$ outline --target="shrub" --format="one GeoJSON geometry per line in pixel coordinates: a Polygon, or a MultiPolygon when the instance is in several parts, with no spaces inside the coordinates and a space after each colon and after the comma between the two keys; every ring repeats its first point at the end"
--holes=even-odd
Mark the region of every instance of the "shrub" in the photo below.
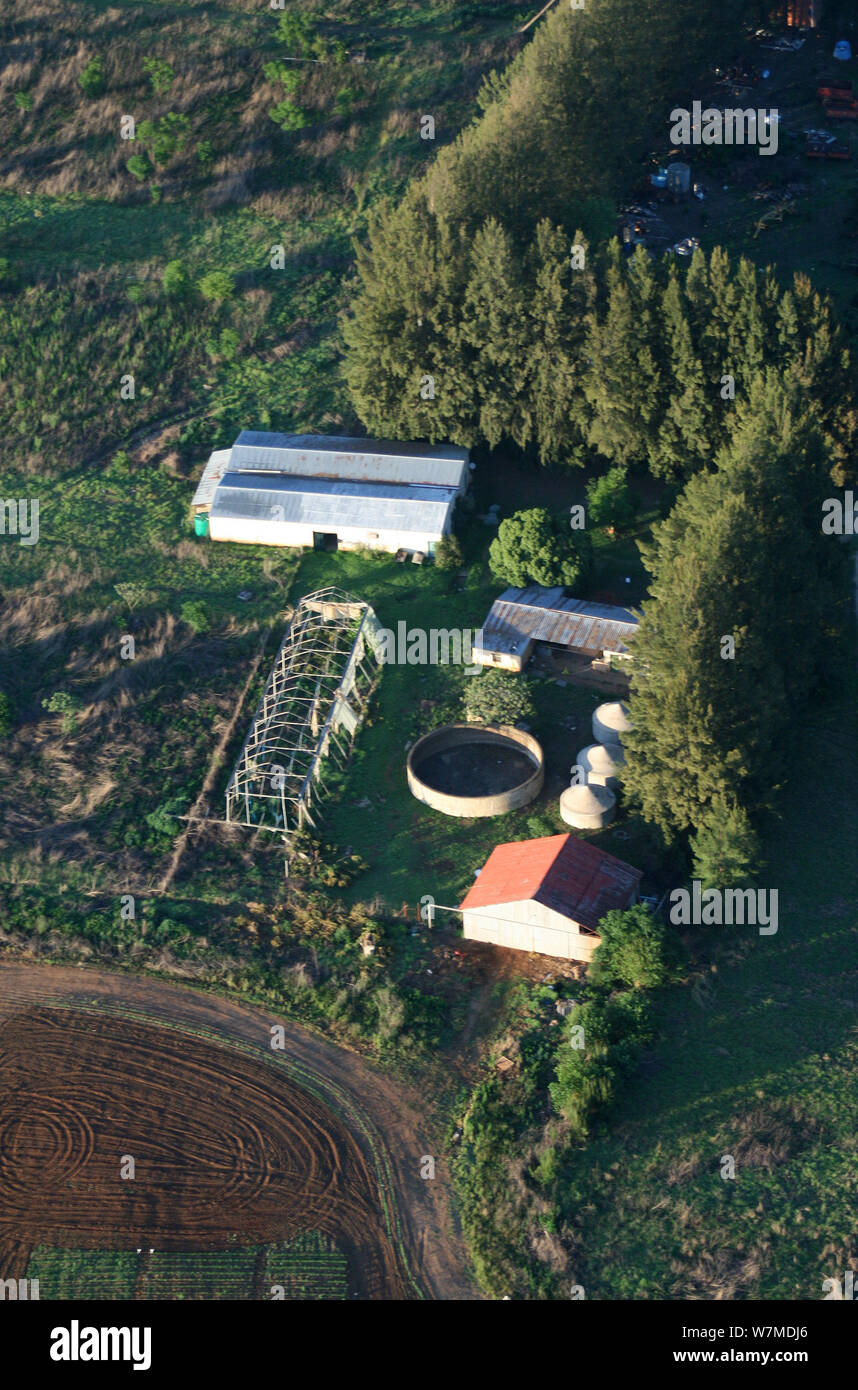
{"type": "Polygon", "coordinates": [[[620,529],[632,523],[637,510],[637,502],[628,485],[627,468],[618,466],[608,470],[605,474],[587,484],[586,491],[588,521],[594,526],[620,529]]]}
{"type": "Polygon", "coordinates": [[[377,991],[374,1001],[378,1011],[378,1020],[376,1030],[376,1036],[379,1042],[391,1042],[401,1029],[405,1019],[405,1005],[393,986],[384,986],[377,991]]]}
{"type": "Polygon", "coordinates": [[[138,124],[136,136],[138,141],[151,145],[153,161],[159,165],[166,165],[173,156],[184,148],[190,128],[190,118],[186,115],[170,111],[156,122],[145,120],[138,124]]]}
{"type": "Polygon", "coordinates": [[[104,471],[103,477],[113,479],[127,479],[131,471],[131,460],[127,451],[119,449],[112,457],[108,466],[104,471]]]}
{"type": "Polygon", "coordinates": [[[143,59],[143,69],[149,78],[153,93],[157,95],[162,95],[169,91],[175,78],[175,73],[168,61],[154,57],[148,57],[143,59]]]}
{"type": "Polygon", "coordinates": [[[153,829],[160,838],[172,841],[180,831],[181,827],[178,817],[186,811],[190,801],[189,797],[180,795],[161,804],[144,818],[149,829],[153,829]]]}
{"type": "Polygon", "coordinates": [[[336,95],[334,102],[334,113],[338,116],[347,116],[351,111],[353,105],[359,94],[356,88],[347,85],[340,89],[336,95]]]}
{"type": "Polygon", "coordinates": [[[236,330],[229,328],[224,328],[217,339],[206,340],[206,351],[211,360],[231,362],[236,359],[240,343],[240,337],[236,330]]]}
{"type": "Polygon", "coordinates": [[[114,585],[114,590],[126,604],[131,613],[136,607],[150,603],[156,595],[141,583],[129,581],[114,585]]]}
{"type": "Polygon", "coordinates": [[[302,74],[278,59],[263,65],[263,73],[267,81],[272,85],[279,84],[283,89],[286,95],[291,96],[295,95],[302,81],[302,74]]]}
{"type": "Polygon", "coordinates": [[[648,1009],[643,997],[629,994],[614,1000],[597,998],[579,1007],[568,1019],[559,1050],[555,1081],[550,1084],[549,1091],[554,1108],[569,1124],[574,1135],[581,1140],[587,1136],[592,1119],[613,1101],[622,1078],[636,1062],[640,1046],[652,1035],[648,1009]],[[573,1033],[572,1029],[583,1029],[583,1034],[573,1033]]]}
{"type": "Polygon", "coordinates": [[[215,302],[224,302],[230,299],[234,292],[234,281],[232,275],[225,271],[213,270],[203,276],[198,283],[198,289],[204,299],[215,302]]]}
{"type": "Polygon", "coordinates": [[[453,535],[445,535],[440,538],[435,547],[435,564],[441,571],[455,571],[460,569],[464,562],[464,555],[460,541],[453,535]]]}
{"type": "Polygon", "coordinates": [[[652,914],[646,904],[639,904],[629,909],[610,911],[599,923],[600,944],[594,953],[589,973],[591,979],[598,983],[619,984],[636,989],[656,988],[668,984],[675,976],[675,962],[674,942],[663,922],[652,914]]]}
{"type": "Polygon", "coordinates": [[[207,608],[204,602],[197,600],[188,600],[182,604],[180,612],[182,621],[192,628],[195,633],[206,632],[210,626],[210,621],[207,608]]]}
{"type": "Polygon", "coordinates": [[[146,156],[142,152],[131,156],[126,162],[126,167],[133,176],[140,181],[144,181],[152,172],[152,166],[146,156]]]}
{"type": "Polygon", "coordinates": [[[523,677],[497,670],[488,669],[466,681],[463,702],[466,718],[483,723],[492,723],[512,725],[533,720],[535,712],[528,685],[523,677]]]}
{"type": "Polygon", "coordinates": [[[23,111],[28,111],[33,110],[34,100],[31,94],[26,92],[16,92],[14,98],[16,106],[23,111]]]}
{"type": "Polygon", "coordinates": [[[105,88],[104,61],[100,55],[94,55],[80,74],[78,78],[78,84],[86,97],[95,98],[101,95],[105,88]]]}
{"type": "Polygon", "coordinates": [[[62,715],[61,726],[63,734],[71,734],[77,726],[77,716],[82,706],[79,698],[66,691],[57,691],[51,696],[43,699],[42,704],[45,711],[62,715]]]}
{"type": "Polygon", "coordinates": [[[269,110],[269,117],[284,130],[289,131],[301,129],[307,126],[310,122],[307,113],[291,100],[287,98],[269,110]]]}
{"type": "Polygon", "coordinates": [[[187,295],[191,287],[191,281],[190,276],[184,265],[179,259],[170,261],[165,267],[162,278],[163,287],[166,294],[173,298],[182,298],[187,295]]]}
{"type": "Polygon", "coordinates": [[[275,38],[288,47],[289,55],[293,57],[305,57],[310,56],[313,42],[311,27],[308,19],[303,15],[290,11],[280,15],[275,38]]]}

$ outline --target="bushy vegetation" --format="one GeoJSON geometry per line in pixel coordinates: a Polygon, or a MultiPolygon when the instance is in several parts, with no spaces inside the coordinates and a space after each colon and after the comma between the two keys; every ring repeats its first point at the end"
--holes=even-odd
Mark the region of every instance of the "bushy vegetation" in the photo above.
{"type": "Polygon", "coordinates": [[[614,1099],[619,1085],[631,1070],[638,1058],[640,1046],[651,1037],[651,1026],[648,1003],[634,994],[622,994],[615,998],[600,994],[580,1005],[571,1015],[558,1051],[555,1079],[548,1088],[554,1108],[567,1123],[572,1137],[583,1141],[589,1133],[594,1116],[602,1117],[614,1099]]]}
{"type": "Polygon", "coordinates": [[[435,565],[444,572],[459,570],[464,562],[464,555],[460,541],[455,535],[445,535],[440,538],[436,545],[435,556],[435,565]]]}
{"type": "Polygon", "coordinates": [[[523,722],[532,722],[535,717],[535,708],[526,679],[518,675],[488,668],[467,680],[463,696],[463,705],[466,719],[482,723],[513,725],[523,722]]]}
{"type": "Polygon", "coordinates": [[[626,989],[651,989],[667,985],[676,975],[676,940],[666,927],[664,921],[653,913],[647,905],[639,904],[629,909],[609,911],[599,922],[600,940],[589,969],[589,977],[594,983],[626,989]]]}
{"type": "MultiPolygon", "coordinates": [[[[0,884],[3,946],[36,952],[41,958],[70,964],[92,959],[109,966],[191,978],[200,986],[218,988],[261,1003],[406,1067],[427,1059],[446,1037],[451,1023],[440,1000],[411,984],[412,947],[404,924],[369,916],[365,907],[347,908],[341,901],[316,890],[292,894],[286,903],[235,908],[220,923],[195,901],[148,898],[135,900],[135,916],[123,915],[120,898],[77,904],[68,895],[0,884]],[[374,954],[365,957],[360,942],[369,931],[375,942],[374,954]]],[[[164,805],[154,817],[156,833],[166,832],[178,801],[164,805]]]]}
{"type": "Polygon", "coordinates": [[[586,487],[587,509],[587,518],[590,524],[597,527],[604,527],[612,531],[621,530],[632,522],[637,510],[637,499],[629,488],[627,468],[616,465],[601,476],[592,480],[586,487]]]}
{"type": "Polygon", "coordinates": [[[590,537],[584,529],[572,530],[568,518],[557,518],[541,507],[519,512],[499,523],[498,534],[490,545],[489,562],[492,571],[506,586],[525,587],[531,584],[572,587],[584,582],[589,571],[591,560],[590,537]]]}

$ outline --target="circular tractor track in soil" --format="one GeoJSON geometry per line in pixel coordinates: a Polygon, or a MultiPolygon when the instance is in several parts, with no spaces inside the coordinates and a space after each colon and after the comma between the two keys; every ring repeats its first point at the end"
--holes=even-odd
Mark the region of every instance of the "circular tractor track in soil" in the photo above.
{"type": "MultiPolygon", "coordinates": [[[[370,1117],[336,1075],[326,1078],[306,1065],[308,1058],[342,1051],[288,1024],[285,1053],[271,1053],[266,1015],[171,986],[98,972],[12,965],[0,972],[0,1278],[23,1277],[29,1250],[38,1244],[87,1249],[209,1250],[287,1240],[314,1230],[330,1236],[347,1256],[351,1295],[377,1299],[470,1296],[454,1252],[443,1247],[449,1232],[432,1231],[431,1203],[393,1155],[370,1117]],[[134,1178],[120,1175],[129,1155],[134,1159],[134,1178]],[[441,1237],[427,1260],[427,1237],[441,1237]],[[289,1033],[295,1033],[296,1052],[289,1056],[289,1033]]],[[[425,1142],[406,1134],[408,1166],[416,1178],[425,1142]]],[[[340,1068],[346,1077],[366,1066],[357,1058],[340,1068]]],[[[367,1068],[367,1091],[382,1080],[367,1068]]],[[[397,1121],[397,1106],[388,1107],[388,1123],[397,1121]]]]}

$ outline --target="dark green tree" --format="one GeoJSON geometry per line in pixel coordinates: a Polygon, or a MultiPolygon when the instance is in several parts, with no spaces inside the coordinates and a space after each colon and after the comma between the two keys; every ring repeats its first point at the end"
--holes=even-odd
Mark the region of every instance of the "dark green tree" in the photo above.
{"type": "Polygon", "coordinates": [[[531,349],[530,322],[526,309],[528,299],[521,262],[510,235],[495,218],[488,218],[473,238],[467,286],[462,307],[461,332],[474,357],[473,382],[479,436],[495,448],[506,436],[523,448],[532,438],[530,382],[531,349]]]}
{"type": "Polygon", "coordinates": [[[659,295],[657,283],[648,254],[640,247],[630,262],[625,261],[615,241],[610,249],[606,275],[606,306],[603,314],[591,317],[586,353],[591,366],[582,384],[590,411],[588,438],[591,446],[613,463],[626,464],[645,461],[656,452],[663,391],[661,362],[664,356],[657,314],[659,295]]]}
{"type": "Polygon", "coordinates": [[[641,547],[653,580],[634,647],[631,706],[634,728],[626,737],[626,790],[646,816],[668,833],[699,830],[716,804],[743,805],[751,813],[770,802],[786,768],[786,732],[821,676],[837,624],[835,572],[842,558],[825,543],[819,520],[831,457],[820,427],[792,376],[769,373],[753,382],[749,400],[737,406],[733,436],[719,456],[716,472],[693,476],[668,519],[656,528],[652,545],[641,547]]]}
{"type": "Polygon", "coordinates": [[[699,828],[690,841],[693,858],[693,877],[702,881],[703,888],[722,888],[746,886],[751,883],[760,859],[760,844],[747,813],[741,806],[728,798],[718,797],[702,819],[699,828]]]}
{"type": "Polygon", "coordinates": [[[162,280],[165,293],[171,298],[180,299],[184,298],[190,293],[192,284],[190,276],[182,261],[176,259],[168,262],[164,269],[162,280]]]}
{"type": "Polygon", "coordinates": [[[431,213],[423,196],[415,189],[394,212],[384,209],[371,218],[368,247],[356,247],[359,291],[342,326],[347,349],[345,373],[354,406],[370,432],[408,438],[448,439],[469,447],[479,438],[473,382],[474,350],[465,343],[461,330],[461,312],[467,278],[466,247],[448,224],[431,213]]]}
{"type": "Polygon", "coordinates": [[[490,545],[489,564],[492,572],[507,585],[525,587],[530,584],[571,587],[580,582],[586,574],[589,561],[589,539],[584,531],[574,532],[544,509],[535,508],[518,512],[500,523],[497,536],[490,545]]]}
{"type": "MultiPolygon", "coordinates": [[[[695,347],[685,300],[676,267],[672,264],[662,302],[669,382],[666,405],[652,457],[652,470],[656,475],[670,479],[684,479],[711,458],[713,444],[713,393],[708,389],[702,363],[695,347]]],[[[701,264],[703,259],[695,254],[692,264],[701,264]]]]}
{"type": "Polygon", "coordinates": [[[587,366],[585,348],[588,321],[595,303],[595,281],[586,240],[580,229],[571,241],[562,230],[544,219],[539,223],[531,253],[531,287],[526,308],[530,319],[531,352],[529,378],[530,404],[534,436],[542,463],[584,463],[586,456],[586,427],[582,385],[587,366]]]}

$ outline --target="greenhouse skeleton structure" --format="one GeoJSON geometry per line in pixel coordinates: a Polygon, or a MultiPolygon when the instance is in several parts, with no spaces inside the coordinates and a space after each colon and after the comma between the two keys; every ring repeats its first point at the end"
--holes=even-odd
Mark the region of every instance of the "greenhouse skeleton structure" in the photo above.
{"type": "Polygon", "coordinates": [[[344,767],[380,668],[380,625],[372,606],[332,587],[303,596],[298,604],[271,671],[246,740],[226,788],[226,822],[281,833],[286,839],[306,825],[316,829],[315,810],[325,794],[325,773],[332,767],[344,767]]]}

